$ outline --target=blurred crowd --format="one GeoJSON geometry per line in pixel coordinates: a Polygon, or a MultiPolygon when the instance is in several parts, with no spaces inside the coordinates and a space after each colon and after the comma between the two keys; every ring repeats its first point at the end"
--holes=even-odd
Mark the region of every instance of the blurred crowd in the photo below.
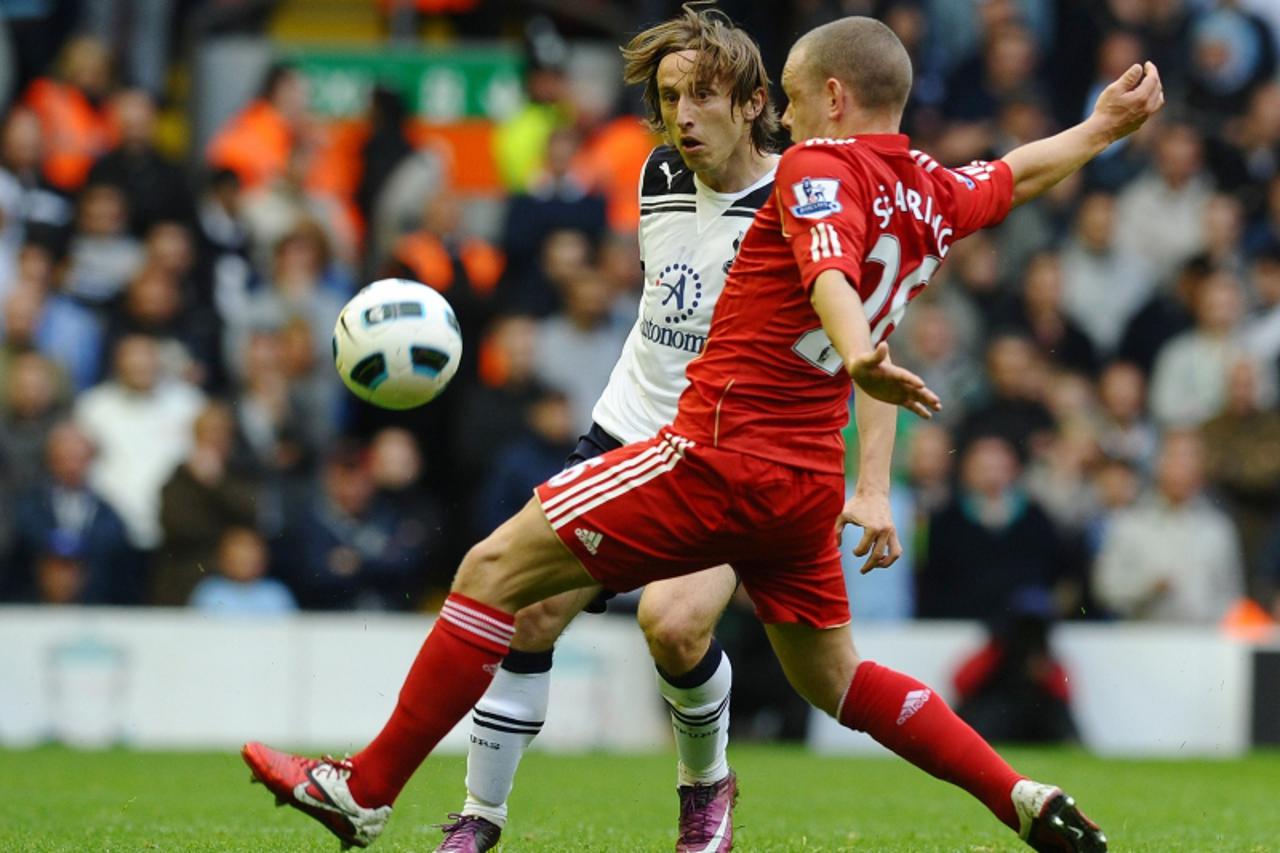
{"type": "MultiPolygon", "coordinates": [[[[311,609],[420,610],[439,598],[462,552],[518,508],[574,447],[633,322],[642,278],[635,241],[637,176],[653,140],[626,92],[573,85],[566,61],[575,43],[544,17],[524,29],[525,104],[495,129],[491,152],[453,152],[411,134],[405,104],[392,91],[373,91],[365,119],[339,133],[312,114],[305,77],[285,64],[273,67],[257,93],[201,150],[167,151],[157,128],[160,71],[94,36],[75,32],[58,41],[45,66],[24,65],[0,123],[0,602],[185,605],[232,614],[311,609]],[[464,330],[465,362],[449,390],[431,406],[401,414],[369,408],[342,390],[328,355],[337,310],[362,282],[386,275],[424,280],[451,300],[464,330]],[[459,156],[491,156],[505,192],[477,198],[458,192],[450,175],[459,156]]],[[[803,0],[777,4],[723,4],[761,37],[775,80],[788,38],[839,14],[877,14],[898,32],[916,62],[916,84],[905,125],[915,144],[949,165],[995,156],[1081,119],[1105,83],[1144,57],[1159,63],[1170,103],[1160,118],[1043,198],[1019,208],[998,228],[962,241],[890,341],[896,360],[921,374],[945,401],[934,422],[901,417],[893,508],[907,553],[898,567],[861,577],[850,557],[850,591],[857,619],[982,619],[1021,649],[1044,646],[1026,620],[1123,619],[1210,624],[1280,615],[1280,9],[1262,0],[803,0]]],[[[996,646],[963,672],[973,696],[1005,657],[996,646]]],[[[675,9],[646,3],[654,19],[675,9]]]]}

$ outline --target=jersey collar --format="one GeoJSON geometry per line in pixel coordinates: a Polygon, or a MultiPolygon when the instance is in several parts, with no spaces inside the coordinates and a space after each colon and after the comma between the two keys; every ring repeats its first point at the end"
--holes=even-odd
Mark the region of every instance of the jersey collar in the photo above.
{"type": "Polygon", "coordinates": [[[894,150],[909,150],[909,137],[905,134],[858,134],[849,138],[872,147],[894,150]]]}

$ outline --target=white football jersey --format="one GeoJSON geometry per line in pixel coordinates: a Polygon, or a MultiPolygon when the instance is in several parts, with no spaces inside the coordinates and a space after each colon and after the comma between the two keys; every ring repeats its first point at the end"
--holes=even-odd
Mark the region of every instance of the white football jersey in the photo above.
{"type": "Polygon", "coordinates": [[[685,367],[704,348],[714,307],[739,246],[758,209],[769,200],[773,187],[774,169],[747,189],[733,193],[717,193],[708,188],[688,170],[675,148],[662,145],[651,152],[641,176],[639,246],[645,281],[636,324],[630,332],[607,386],[593,410],[593,420],[608,433],[626,444],[649,438],[675,419],[679,397],[687,385],[685,367]]]}

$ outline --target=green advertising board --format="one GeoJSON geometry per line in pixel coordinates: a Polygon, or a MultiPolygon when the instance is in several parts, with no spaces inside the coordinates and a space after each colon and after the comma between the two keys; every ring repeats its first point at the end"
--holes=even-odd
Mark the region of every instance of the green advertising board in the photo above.
{"type": "Polygon", "coordinates": [[[320,115],[335,118],[357,117],[367,110],[370,89],[379,84],[400,93],[412,114],[433,124],[480,118],[500,121],[523,103],[522,69],[524,60],[518,50],[490,45],[476,48],[456,49],[389,49],[382,51],[323,49],[299,49],[288,52],[285,58],[303,72],[311,86],[311,108],[320,115]]]}

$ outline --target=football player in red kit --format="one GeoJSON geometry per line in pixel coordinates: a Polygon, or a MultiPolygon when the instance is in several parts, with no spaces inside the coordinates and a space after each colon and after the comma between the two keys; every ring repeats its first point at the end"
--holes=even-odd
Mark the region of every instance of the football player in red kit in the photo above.
{"type": "MultiPolygon", "coordinates": [[[[654,439],[620,448],[566,471],[539,487],[528,505],[465,556],[450,596],[401,688],[398,705],[379,736],[348,761],[306,759],[249,743],[243,757],[277,797],[311,814],[346,842],[364,846],[380,833],[398,793],[432,748],[477,701],[507,649],[515,611],[552,594],[592,584],[618,590],[728,562],[738,571],[790,681],[809,702],[924,769],[967,790],[1036,850],[1101,851],[1107,839],[1061,789],[1029,780],[1010,767],[927,686],[858,656],[852,641],[836,533],[858,516],[859,495],[844,504],[842,429],[852,378],[858,431],[877,451],[858,488],[887,488],[895,403],[925,416],[940,403],[918,378],[891,363],[885,339],[958,238],[1003,219],[1010,207],[1039,195],[1147,120],[1164,102],[1155,66],[1134,66],[1103,91],[1089,119],[1055,136],[1020,147],[998,161],[952,171],[915,151],[897,131],[911,83],[910,58],[892,31],[873,19],[853,17],[816,28],[794,45],[781,78],[790,103],[783,120],[800,143],[782,155],[772,204],[762,207],[745,237],[714,314],[706,350],[690,364],[675,423],[654,439]]],[[[890,525],[884,539],[871,542],[872,566],[888,563],[897,548],[890,525]]]]}

